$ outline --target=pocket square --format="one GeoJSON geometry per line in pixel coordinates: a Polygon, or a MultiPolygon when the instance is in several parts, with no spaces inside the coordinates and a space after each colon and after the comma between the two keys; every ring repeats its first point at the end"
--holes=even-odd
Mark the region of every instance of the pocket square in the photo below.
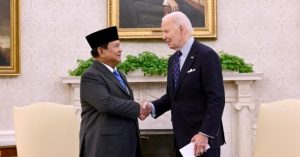
{"type": "Polygon", "coordinates": [[[189,73],[196,71],[196,69],[190,69],[186,72],[189,73]]]}

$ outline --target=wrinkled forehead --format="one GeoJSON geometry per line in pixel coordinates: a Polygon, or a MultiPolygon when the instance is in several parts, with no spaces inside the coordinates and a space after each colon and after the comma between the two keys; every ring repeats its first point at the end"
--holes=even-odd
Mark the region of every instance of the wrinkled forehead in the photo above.
{"type": "Polygon", "coordinates": [[[177,24],[171,21],[166,21],[162,23],[161,27],[162,31],[170,31],[177,30],[175,29],[179,26],[177,24]]]}

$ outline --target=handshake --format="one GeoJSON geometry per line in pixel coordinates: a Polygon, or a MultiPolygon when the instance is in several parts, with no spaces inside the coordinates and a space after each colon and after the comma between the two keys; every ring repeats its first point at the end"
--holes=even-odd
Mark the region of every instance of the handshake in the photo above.
{"type": "Polygon", "coordinates": [[[139,119],[141,120],[145,120],[149,115],[152,111],[152,104],[149,102],[144,102],[140,104],[140,110],[139,119]]]}

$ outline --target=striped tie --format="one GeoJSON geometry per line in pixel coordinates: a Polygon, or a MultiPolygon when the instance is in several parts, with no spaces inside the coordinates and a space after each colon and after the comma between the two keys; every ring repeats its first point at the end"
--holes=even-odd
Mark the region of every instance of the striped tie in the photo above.
{"type": "Polygon", "coordinates": [[[123,87],[125,88],[123,89],[127,89],[126,85],[124,81],[117,70],[114,70],[113,73],[115,77],[119,82],[122,86],[123,87]]]}
{"type": "Polygon", "coordinates": [[[174,64],[173,68],[174,82],[174,87],[175,91],[176,91],[178,80],[180,72],[180,56],[182,55],[181,51],[177,51],[174,55],[173,66],[174,64]]]}

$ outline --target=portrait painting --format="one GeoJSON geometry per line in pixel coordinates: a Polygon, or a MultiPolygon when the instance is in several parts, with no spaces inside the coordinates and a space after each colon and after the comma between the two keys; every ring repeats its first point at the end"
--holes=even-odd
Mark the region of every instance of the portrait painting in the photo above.
{"type": "Polygon", "coordinates": [[[1,0],[0,3],[0,75],[2,76],[6,76],[19,75],[19,40],[18,42],[19,38],[18,24],[19,20],[18,17],[19,11],[18,4],[18,0],[1,0]]]}
{"type": "Polygon", "coordinates": [[[194,28],[193,35],[197,38],[216,38],[216,0],[108,0],[108,26],[117,26],[119,31],[120,38],[127,39],[160,38],[162,37],[162,33],[160,27],[162,17],[171,12],[177,10],[182,12],[187,15],[191,22],[194,28]]]}

